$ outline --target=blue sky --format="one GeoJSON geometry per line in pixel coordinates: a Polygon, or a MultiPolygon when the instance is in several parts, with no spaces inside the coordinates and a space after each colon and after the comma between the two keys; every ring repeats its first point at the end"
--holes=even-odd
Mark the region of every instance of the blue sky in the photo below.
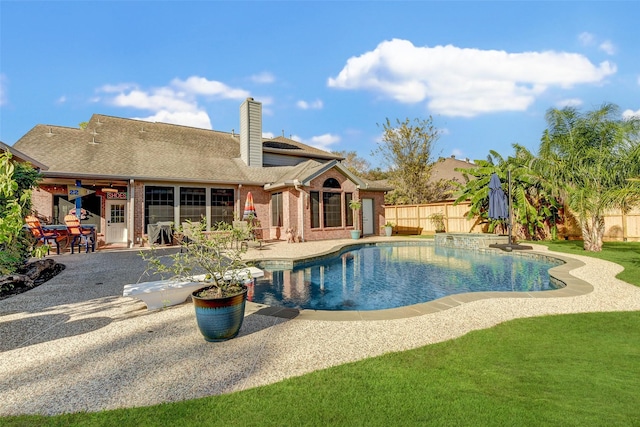
{"type": "Polygon", "coordinates": [[[254,1],[250,2],[126,1],[0,1],[0,140],[11,146],[37,123],[76,127],[96,113],[229,131],[239,129],[239,105],[249,96],[263,103],[263,132],[267,135],[284,135],[327,150],[354,150],[374,166],[385,166],[381,159],[369,155],[377,146],[385,119],[425,118],[431,115],[441,134],[433,154],[483,160],[491,148],[508,157],[515,142],[535,151],[545,126],[544,115],[548,108],[572,105],[588,111],[608,101],[618,105],[623,115],[640,114],[640,41],[637,20],[640,15],[640,2],[579,2],[430,2],[254,1]]]}

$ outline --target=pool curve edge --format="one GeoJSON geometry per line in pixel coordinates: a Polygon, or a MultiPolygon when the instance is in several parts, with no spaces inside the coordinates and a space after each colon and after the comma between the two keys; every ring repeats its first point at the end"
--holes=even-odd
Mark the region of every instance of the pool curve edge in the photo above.
{"type": "MultiPolygon", "coordinates": [[[[327,310],[297,309],[273,306],[247,301],[247,314],[258,314],[293,319],[335,321],[359,321],[392,320],[419,316],[442,311],[467,303],[480,300],[496,298],[554,298],[573,297],[587,294],[593,291],[593,285],[570,274],[570,272],[585,265],[582,261],[554,252],[527,251],[513,253],[509,255],[530,256],[530,255],[561,260],[563,263],[549,269],[550,278],[565,285],[561,288],[553,290],[522,292],[499,292],[495,291],[466,293],[451,295],[435,300],[402,307],[378,310],[331,311],[327,310]]],[[[386,243],[376,242],[367,243],[359,242],[338,245],[328,250],[311,257],[292,259],[253,260],[263,265],[268,262],[273,266],[285,268],[292,268],[297,264],[309,262],[331,256],[351,248],[373,245],[382,245],[386,243]]],[[[394,243],[411,243],[422,246],[425,242],[407,240],[395,240],[394,243]]],[[[479,249],[483,251],[490,251],[500,255],[499,249],[479,249]]]]}

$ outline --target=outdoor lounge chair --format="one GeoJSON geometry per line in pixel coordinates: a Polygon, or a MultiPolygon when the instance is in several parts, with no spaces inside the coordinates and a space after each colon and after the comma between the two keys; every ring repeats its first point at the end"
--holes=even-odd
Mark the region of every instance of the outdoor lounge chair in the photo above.
{"type": "Polygon", "coordinates": [[[95,238],[93,229],[82,227],[79,219],[74,215],[66,215],[64,218],[65,225],[67,226],[68,232],[71,237],[71,251],[73,255],[76,242],[78,246],[78,252],[80,252],[80,248],[83,243],[86,247],[86,253],[88,253],[90,246],[92,251],[95,251],[95,238]],[[88,241],[91,240],[91,243],[88,241]]]}
{"type": "MultiPolygon", "coordinates": [[[[56,246],[57,254],[60,254],[60,247],[59,242],[65,239],[67,237],[56,230],[54,230],[43,228],[38,218],[32,215],[25,217],[25,221],[32,235],[36,240],[36,242],[44,245],[48,245],[52,242],[54,242],[56,246]]],[[[49,251],[46,252],[49,254],[49,251]]]]}

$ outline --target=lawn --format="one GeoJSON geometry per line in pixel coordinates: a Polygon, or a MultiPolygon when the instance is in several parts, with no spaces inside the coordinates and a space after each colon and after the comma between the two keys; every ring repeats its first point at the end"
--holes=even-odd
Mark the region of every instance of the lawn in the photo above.
{"type": "MultiPolygon", "coordinates": [[[[503,426],[640,426],[640,406],[637,392],[640,388],[640,312],[578,314],[521,319],[507,322],[487,330],[475,331],[457,339],[399,353],[394,353],[320,371],[274,384],[237,393],[157,406],[90,413],[71,414],[53,417],[28,416],[0,418],[0,425],[15,426],[49,425],[56,426],[134,426],[198,425],[241,426],[325,426],[329,425],[350,426],[496,425],[503,426]]],[[[639,244],[606,244],[603,253],[591,255],[621,263],[627,269],[638,269],[639,244]]],[[[562,242],[550,248],[573,253],[576,249],[574,242],[562,242]]],[[[634,284],[640,286],[640,274],[636,274],[634,284]]],[[[576,253],[587,254],[580,249],[576,253]]]]}
{"type": "Polygon", "coordinates": [[[581,255],[586,255],[613,262],[624,266],[624,271],[617,275],[617,278],[640,287],[640,242],[605,242],[601,252],[584,252],[582,241],[557,241],[555,242],[530,242],[533,243],[541,243],[548,247],[550,250],[572,254],[581,255]]]}

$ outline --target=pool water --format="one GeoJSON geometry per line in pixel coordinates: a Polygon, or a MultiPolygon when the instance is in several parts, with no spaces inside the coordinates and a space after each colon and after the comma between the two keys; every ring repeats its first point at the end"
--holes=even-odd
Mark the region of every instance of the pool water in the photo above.
{"type": "Polygon", "coordinates": [[[523,292],[551,290],[559,287],[551,283],[548,270],[559,263],[535,258],[436,246],[429,244],[421,245],[401,244],[371,245],[344,251],[332,257],[299,265],[292,270],[279,270],[265,271],[265,277],[258,280],[249,292],[248,300],[272,306],[320,310],[374,310],[395,308],[430,301],[454,294],[488,291],[504,291],[523,292]]]}

